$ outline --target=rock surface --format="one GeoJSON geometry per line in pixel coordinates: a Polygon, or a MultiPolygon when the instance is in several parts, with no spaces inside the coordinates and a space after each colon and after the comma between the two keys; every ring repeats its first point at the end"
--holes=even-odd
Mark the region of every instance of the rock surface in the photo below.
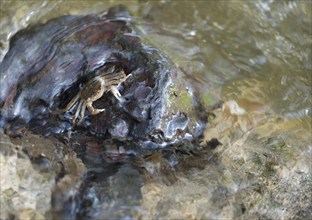
{"type": "Polygon", "coordinates": [[[2,107],[1,118],[2,127],[8,122],[14,124],[19,118],[19,123],[26,124],[32,130],[44,135],[60,133],[73,128],[69,124],[77,106],[72,107],[69,113],[55,116],[49,113],[49,109],[63,108],[78,92],[80,87],[90,79],[114,66],[132,75],[119,89],[125,101],[120,102],[109,92],[104,94],[102,98],[93,104],[98,108],[105,108],[104,112],[94,116],[87,115],[80,127],[73,127],[76,131],[87,129],[90,133],[103,137],[109,136],[118,140],[137,140],[141,146],[148,148],[159,148],[185,140],[191,141],[201,136],[205,123],[205,116],[199,114],[201,106],[192,87],[183,76],[181,72],[167,57],[151,46],[142,42],[125,8],[121,6],[116,6],[101,14],[81,16],[66,16],[54,19],[46,23],[33,26],[20,31],[11,39],[9,50],[1,64],[0,84],[1,88],[0,102],[2,107]]]}
{"type": "MultiPolygon", "coordinates": [[[[19,169],[25,168],[33,184],[26,186],[27,197],[34,197],[32,206],[14,204],[5,206],[4,218],[9,218],[10,212],[14,217],[23,218],[14,214],[14,210],[20,210],[22,214],[28,210],[25,216],[37,218],[70,218],[84,216],[105,218],[114,216],[121,219],[125,214],[133,216],[133,206],[129,206],[119,214],[114,210],[128,204],[139,205],[142,197],[141,188],[146,180],[160,173],[163,177],[159,179],[169,185],[177,181],[172,169],[180,169],[175,149],[188,154],[199,145],[198,140],[205,128],[206,116],[194,90],[182,73],[164,54],[141,39],[126,9],[121,6],[116,6],[100,14],[81,16],[66,16],[54,19],[44,24],[35,25],[22,30],[12,37],[9,50],[1,63],[0,85],[1,89],[0,100],[1,113],[0,124],[4,131],[1,138],[7,139],[4,146],[19,146],[25,155],[25,165],[18,163],[19,169]],[[110,70],[113,66],[131,76],[118,87],[124,101],[118,101],[109,91],[93,104],[95,108],[105,108],[104,112],[93,116],[87,110],[83,121],[78,125],[70,124],[76,111],[77,103],[67,112],[56,115],[49,112],[65,107],[85,83],[102,73],[110,70]],[[36,196],[37,190],[41,190],[40,183],[47,185],[43,198],[36,196]],[[154,151],[167,148],[169,151],[155,153],[154,151]]],[[[12,172],[12,178],[6,173],[4,196],[1,203],[7,203],[13,192],[17,194],[17,200],[21,200],[22,196],[17,187],[10,188],[10,182],[19,181],[19,171],[12,172]]],[[[17,160],[17,153],[14,149],[14,158],[1,154],[6,172],[11,172],[8,165],[17,160]]],[[[187,161],[182,152],[181,159],[187,161]]]]}
{"type": "Polygon", "coordinates": [[[0,202],[1,206],[0,219],[16,218],[21,219],[41,219],[50,218],[59,214],[63,215],[64,206],[72,205],[72,200],[77,196],[82,183],[82,174],[87,170],[82,162],[71,149],[56,140],[49,140],[44,137],[32,134],[27,131],[23,131],[23,136],[15,137],[10,137],[4,134],[0,128],[1,147],[0,156],[1,174],[0,172],[1,186],[1,193],[0,202]]]}

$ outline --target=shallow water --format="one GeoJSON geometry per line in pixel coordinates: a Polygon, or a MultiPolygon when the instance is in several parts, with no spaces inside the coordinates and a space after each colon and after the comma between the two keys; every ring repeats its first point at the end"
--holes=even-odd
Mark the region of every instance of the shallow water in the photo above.
{"type": "MultiPolygon", "coordinates": [[[[145,164],[153,175],[152,180],[143,181],[138,171],[128,164],[122,166],[117,173],[102,181],[97,193],[102,195],[100,207],[107,212],[92,216],[100,218],[114,216],[181,218],[226,218],[264,216],[271,218],[292,217],[304,218],[312,213],[308,211],[308,205],[298,204],[297,209],[290,206],[292,196],[304,203],[310,198],[303,198],[304,192],[309,192],[311,188],[311,159],[312,154],[311,131],[311,85],[312,57],[311,46],[312,42],[311,31],[312,22],[311,1],[292,1],[283,2],[271,1],[117,1],[36,1],[27,3],[20,1],[1,1],[0,59],[3,59],[8,47],[8,40],[19,29],[38,22],[44,22],[52,18],[68,14],[86,14],[99,12],[119,3],[126,5],[133,16],[144,39],[168,55],[182,70],[194,87],[200,91],[200,98],[207,107],[221,99],[225,104],[224,111],[215,111],[216,119],[206,128],[205,139],[217,138],[223,144],[216,149],[212,158],[205,158],[203,164],[192,162],[181,163],[181,170],[173,175],[176,179],[171,185],[170,175],[160,172],[159,164],[152,162],[145,164]],[[127,188],[123,185],[128,181],[132,182],[127,188]],[[284,193],[286,198],[279,199],[279,195],[284,193]],[[297,192],[298,188],[302,188],[302,194],[297,192]],[[230,109],[227,116],[226,108],[230,109]]],[[[90,188],[86,195],[93,196],[90,188]]],[[[192,157],[185,160],[200,160],[192,157]]]]}

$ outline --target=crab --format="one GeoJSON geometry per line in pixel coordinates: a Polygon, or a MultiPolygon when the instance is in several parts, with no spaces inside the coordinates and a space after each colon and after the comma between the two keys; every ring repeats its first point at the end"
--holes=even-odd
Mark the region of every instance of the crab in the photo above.
{"type": "Polygon", "coordinates": [[[80,113],[80,119],[78,123],[79,125],[83,120],[86,107],[92,115],[96,115],[106,110],[103,109],[94,108],[92,104],[97,100],[101,98],[105,92],[111,92],[118,101],[122,101],[120,92],[118,90],[118,86],[129,78],[133,74],[126,75],[124,71],[122,70],[113,74],[114,68],[113,66],[113,70],[108,73],[106,72],[95,77],[86,83],[81,89],[71,100],[66,106],[65,108],[52,111],[49,111],[53,114],[58,114],[66,112],[71,109],[73,105],[77,102],[79,98],[81,99],[79,103],[71,123],[74,125],[80,113]]]}

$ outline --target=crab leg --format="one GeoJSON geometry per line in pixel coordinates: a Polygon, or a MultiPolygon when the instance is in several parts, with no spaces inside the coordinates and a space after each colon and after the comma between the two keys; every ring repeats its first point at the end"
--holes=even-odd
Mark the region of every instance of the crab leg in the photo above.
{"type": "Polygon", "coordinates": [[[83,102],[80,112],[80,119],[78,123],[79,125],[83,120],[86,107],[86,102],[83,102]]]}
{"type": "Polygon", "coordinates": [[[58,114],[63,113],[69,110],[79,98],[80,97],[80,93],[77,93],[76,97],[75,95],[74,97],[67,105],[65,108],[52,111],[51,109],[50,112],[50,113],[54,114],[58,114]]]}
{"type": "Polygon", "coordinates": [[[128,74],[122,81],[123,82],[125,82],[128,78],[132,76],[132,74],[128,74]]]}
{"type": "Polygon", "coordinates": [[[114,96],[120,101],[121,101],[121,95],[116,86],[111,86],[111,91],[114,96]]]}
{"type": "Polygon", "coordinates": [[[72,123],[74,125],[77,118],[79,114],[79,113],[81,110],[82,105],[84,101],[82,100],[80,100],[79,104],[73,118],[72,123]]]}
{"type": "Polygon", "coordinates": [[[99,114],[101,112],[105,111],[105,109],[97,109],[92,106],[92,102],[88,103],[86,103],[86,105],[90,113],[93,115],[99,114]]]}

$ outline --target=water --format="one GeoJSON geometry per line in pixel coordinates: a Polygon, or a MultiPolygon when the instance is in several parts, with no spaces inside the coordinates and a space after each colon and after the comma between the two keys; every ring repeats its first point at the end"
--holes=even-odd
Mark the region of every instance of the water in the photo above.
{"type": "MultiPolygon", "coordinates": [[[[97,217],[120,216],[119,212],[132,217],[195,218],[248,218],[252,217],[283,218],[306,218],[310,215],[308,202],[312,198],[304,195],[311,191],[311,152],[312,147],[311,130],[311,104],[312,38],[311,34],[312,20],[311,1],[163,1],[35,1],[26,3],[21,1],[1,1],[0,59],[7,51],[9,38],[19,29],[38,22],[44,22],[54,17],[69,14],[85,14],[99,12],[115,4],[122,3],[129,8],[144,39],[168,55],[184,73],[188,79],[200,93],[200,98],[207,108],[218,99],[225,103],[224,111],[218,110],[214,112],[216,119],[206,128],[205,139],[217,138],[222,144],[207,158],[189,157],[181,164],[180,171],[170,174],[161,172],[160,165],[166,166],[157,159],[146,165],[153,178],[143,181],[135,169],[129,165],[122,167],[117,174],[104,181],[110,189],[109,193],[103,189],[110,197],[107,201],[115,204],[105,203],[99,206],[104,210],[111,210],[97,217]],[[122,174],[130,172],[131,187],[121,191],[122,174]],[[134,193],[129,193],[130,188],[141,192],[140,196],[134,193]],[[170,177],[178,179],[170,182],[170,177]],[[134,198],[129,199],[127,193],[134,198]]],[[[89,190],[86,195],[94,193],[89,190]]]]}

